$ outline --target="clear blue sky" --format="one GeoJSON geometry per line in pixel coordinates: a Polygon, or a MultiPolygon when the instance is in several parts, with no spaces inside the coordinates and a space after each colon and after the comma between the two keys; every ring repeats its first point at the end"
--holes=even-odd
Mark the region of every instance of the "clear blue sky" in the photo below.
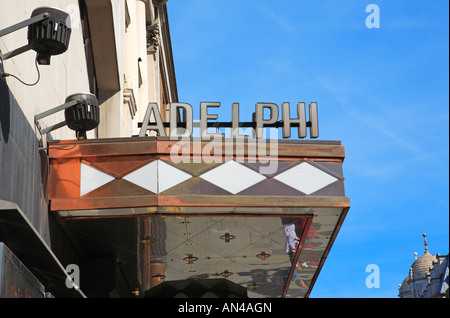
{"type": "Polygon", "coordinates": [[[241,106],[241,121],[250,121],[256,101],[277,103],[318,102],[320,140],[340,140],[347,150],[344,165],[346,195],[350,198],[351,208],[312,292],[311,297],[397,297],[398,286],[406,276],[417,251],[421,256],[424,250],[422,233],[427,233],[428,248],[432,254],[447,254],[449,250],[449,36],[449,2],[442,0],[421,1],[415,0],[330,1],[294,0],[170,0],[167,4],[180,102],[190,103],[198,117],[200,101],[217,101],[222,103],[218,120],[231,121],[231,103],[238,102],[241,106]],[[371,263],[380,267],[380,288],[365,287],[366,267],[371,263]],[[380,28],[366,28],[366,7],[369,3],[379,6],[380,28]]]}

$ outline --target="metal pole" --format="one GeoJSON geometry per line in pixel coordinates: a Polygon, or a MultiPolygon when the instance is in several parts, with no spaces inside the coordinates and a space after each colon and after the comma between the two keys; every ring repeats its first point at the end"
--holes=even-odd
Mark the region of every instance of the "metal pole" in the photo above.
{"type": "Polygon", "coordinates": [[[59,111],[75,105],[81,102],[81,100],[76,99],[78,100],[73,100],[64,104],[43,112],[39,114],[35,115],[34,120],[36,122],[41,119],[55,113],[59,111]]]}
{"type": "Polygon", "coordinates": [[[29,19],[25,20],[14,25],[6,28],[2,30],[0,30],[0,37],[1,37],[8,34],[18,30],[22,28],[41,21],[48,18],[49,17],[49,13],[45,12],[38,15],[34,16],[29,19]]]}
{"type": "Polygon", "coordinates": [[[2,54],[0,52],[0,57],[2,60],[6,60],[22,53],[26,52],[31,49],[29,45],[27,44],[19,48],[15,49],[12,51],[2,54]]]}

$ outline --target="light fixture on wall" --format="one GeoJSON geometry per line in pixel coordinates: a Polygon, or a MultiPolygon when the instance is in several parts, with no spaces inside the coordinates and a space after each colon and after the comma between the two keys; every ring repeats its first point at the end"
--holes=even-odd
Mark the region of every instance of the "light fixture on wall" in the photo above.
{"type": "Polygon", "coordinates": [[[236,236],[229,234],[231,233],[226,232],[228,233],[224,233],[226,234],[219,237],[219,238],[224,240],[227,243],[229,243],[231,239],[234,239],[235,237],[236,236]]]}
{"type": "Polygon", "coordinates": [[[68,48],[71,32],[70,16],[66,12],[56,8],[46,7],[40,7],[33,11],[30,18],[7,28],[0,30],[0,38],[28,26],[28,44],[5,53],[0,53],[0,78],[10,76],[15,78],[25,85],[30,86],[36,85],[39,82],[40,76],[38,64],[45,65],[50,65],[50,56],[64,53],[68,48]],[[4,72],[3,61],[33,49],[37,53],[35,62],[38,75],[36,82],[31,84],[26,83],[14,75],[4,72]]]}
{"type": "Polygon", "coordinates": [[[153,279],[156,279],[156,281],[160,282],[164,280],[166,277],[165,275],[158,273],[157,274],[152,276],[153,279]]]}
{"type": "Polygon", "coordinates": [[[270,254],[268,254],[263,251],[261,253],[256,255],[256,257],[260,258],[263,262],[264,261],[269,257],[270,257],[270,254]]]}
{"type": "Polygon", "coordinates": [[[187,257],[183,258],[184,261],[187,261],[187,264],[193,264],[193,262],[198,260],[198,257],[193,256],[193,254],[187,254],[187,257]]]}
{"type": "Polygon", "coordinates": [[[232,274],[233,276],[233,273],[227,270],[223,270],[225,271],[219,274],[221,275],[225,278],[229,278],[232,274]]]}
{"type": "Polygon", "coordinates": [[[64,104],[61,105],[39,114],[34,117],[35,124],[40,130],[41,134],[45,134],[49,132],[67,125],[71,129],[76,131],[76,136],[78,140],[86,139],[86,132],[95,128],[100,124],[100,115],[98,101],[95,95],[88,93],[77,93],[67,97],[64,104]],[[38,121],[63,109],[65,113],[65,121],[56,124],[41,130],[38,121]]]}
{"type": "Polygon", "coordinates": [[[53,55],[58,55],[63,53],[67,50],[71,33],[71,26],[69,14],[57,8],[45,7],[40,7],[33,11],[30,18],[0,31],[0,37],[4,36],[18,30],[28,26],[28,44],[7,53],[0,54],[0,58],[4,60],[8,59],[32,49],[37,52],[37,63],[46,65],[50,64],[50,57],[53,55]]]}
{"type": "Polygon", "coordinates": [[[139,241],[144,244],[149,245],[153,242],[156,241],[149,236],[147,236],[143,238],[139,241]]]}

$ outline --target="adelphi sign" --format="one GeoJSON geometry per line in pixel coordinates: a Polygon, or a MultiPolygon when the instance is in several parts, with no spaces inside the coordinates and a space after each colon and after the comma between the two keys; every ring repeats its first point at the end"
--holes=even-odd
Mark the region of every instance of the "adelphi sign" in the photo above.
{"type": "MultiPolygon", "coordinates": [[[[290,103],[284,102],[281,106],[281,120],[279,120],[279,108],[277,104],[273,103],[256,103],[255,107],[255,111],[252,115],[252,122],[239,122],[239,103],[232,103],[231,122],[221,122],[217,121],[218,115],[211,112],[213,108],[220,108],[221,102],[200,102],[200,118],[199,123],[201,140],[209,140],[213,137],[223,137],[223,134],[217,133],[208,133],[207,127],[214,127],[218,128],[225,127],[231,128],[231,137],[236,138],[241,137],[239,127],[249,127],[253,128],[252,137],[259,138],[263,138],[263,129],[269,127],[282,128],[283,138],[291,138],[291,127],[298,127],[297,138],[303,138],[307,137],[307,128],[309,128],[310,134],[310,138],[316,138],[319,136],[317,103],[312,101],[309,105],[309,122],[306,118],[306,107],[304,102],[297,103],[297,116],[292,118],[290,114],[290,103]],[[270,113],[269,118],[265,118],[264,114],[267,108],[270,113]]],[[[144,118],[139,135],[141,137],[146,136],[146,132],[149,130],[157,132],[159,136],[167,136],[165,128],[169,128],[168,133],[170,137],[176,138],[192,136],[194,124],[193,115],[193,108],[189,103],[169,103],[170,119],[169,123],[163,122],[157,103],[149,103],[144,118]],[[179,120],[181,112],[183,115],[183,120],[179,120]]]]}

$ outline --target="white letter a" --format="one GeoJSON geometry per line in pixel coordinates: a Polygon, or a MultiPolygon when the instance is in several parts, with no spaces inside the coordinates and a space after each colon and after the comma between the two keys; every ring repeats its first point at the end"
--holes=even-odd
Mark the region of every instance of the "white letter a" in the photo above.
{"type": "Polygon", "coordinates": [[[367,5],[365,12],[372,12],[372,13],[368,15],[365,22],[367,28],[380,28],[380,14],[378,5],[374,4],[371,4],[367,5]]]}
{"type": "Polygon", "coordinates": [[[370,273],[372,273],[368,275],[365,282],[367,288],[380,288],[380,271],[378,266],[374,264],[369,264],[366,268],[366,272],[370,273]]]}

